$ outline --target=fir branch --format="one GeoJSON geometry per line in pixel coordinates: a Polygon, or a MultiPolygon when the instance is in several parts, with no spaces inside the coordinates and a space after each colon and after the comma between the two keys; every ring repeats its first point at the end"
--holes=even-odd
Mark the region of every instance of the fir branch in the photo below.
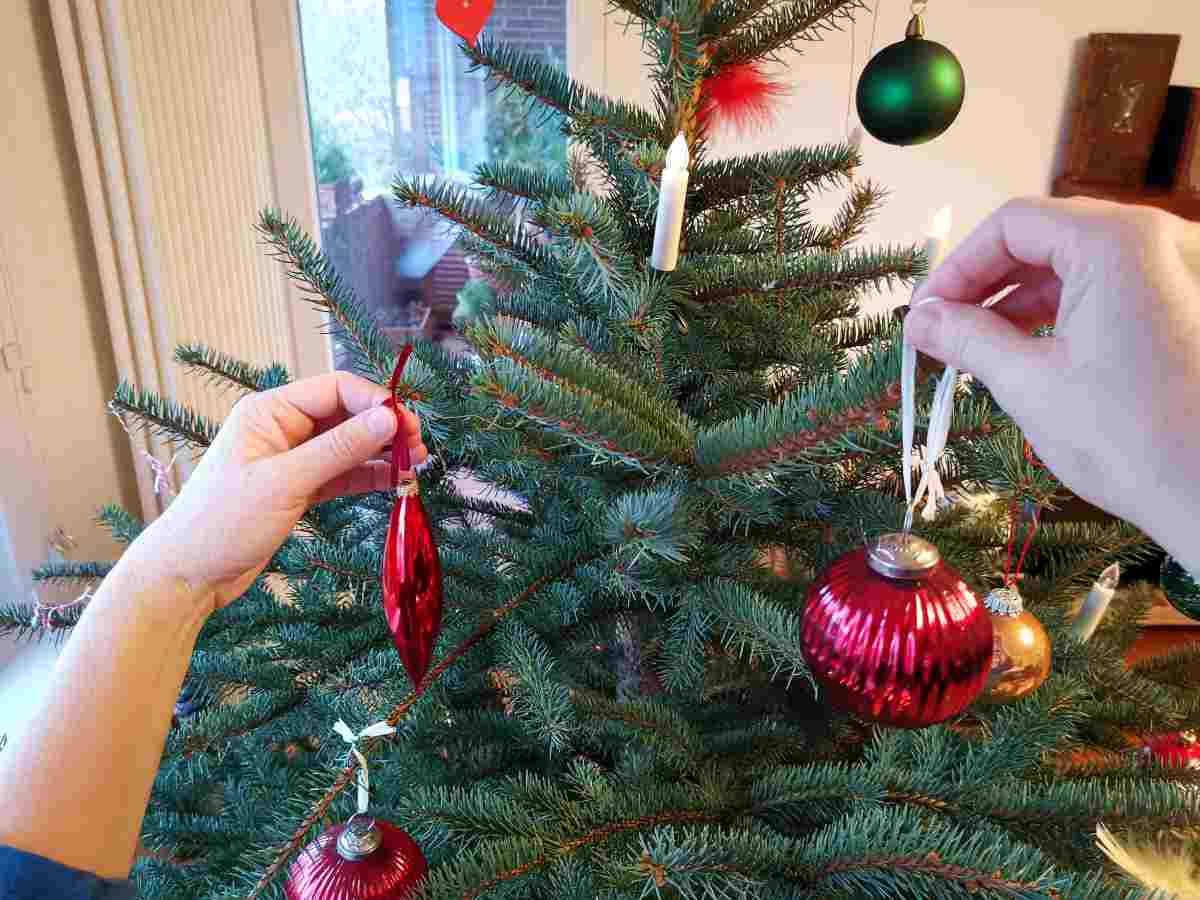
{"type": "Polygon", "coordinates": [[[1173,649],[1165,653],[1140,659],[1132,664],[1133,673],[1159,683],[1187,687],[1194,685],[1200,678],[1200,642],[1193,642],[1173,649]]]}
{"type": "Polygon", "coordinates": [[[650,114],[631,103],[609,100],[574,81],[559,68],[535,55],[514,49],[482,35],[475,45],[463,48],[474,70],[484,68],[489,78],[501,84],[515,86],[550,109],[572,118],[575,124],[623,140],[663,140],[661,130],[650,114]]]}
{"type": "Polygon", "coordinates": [[[340,333],[348,339],[349,347],[361,372],[379,383],[386,383],[390,376],[394,355],[390,342],[324,254],[293,218],[284,216],[277,210],[268,209],[261,212],[258,229],[279,260],[285,265],[288,276],[299,284],[305,299],[326,311],[340,333]]]}
{"type": "Polygon", "coordinates": [[[714,68],[774,58],[784,49],[798,50],[801,43],[822,40],[826,32],[841,29],[844,24],[852,20],[857,11],[867,9],[864,0],[783,0],[752,20],[744,27],[726,36],[719,44],[713,58],[714,68]]]}
{"type": "Polygon", "coordinates": [[[814,249],[837,252],[860,237],[875,216],[887,196],[888,192],[868,181],[856,183],[850,195],[840,208],[833,221],[829,226],[815,230],[809,243],[814,249]]]}
{"type": "Polygon", "coordinates": [[[627,245],[619,221],[606,206],[589,195],[574,194],[566,198],[548,201],[537,213],[537,221],[545,227],[550,235],[557,238],[558,259],[563,260],[563,278],[578,285],[577,291],[585,296],[596,296],[602,305],[611,306],[613,296],[629,286],[634,281],[633,249],[627,245]]]}
{"type": "Polygon", "coordinates": [[[568,198],[576,193],[575,187],[565,175],[530,166],[502,162],[498,163],[483,163],[476,170],[474,177],[475,184],[496,194],[505,194],[539,203],[568,198]]]}
{"type": "Polygon", "coordinates": [[[813,293],[840,289],[859,290],[870,285],[877,289],[892,285],[895,280],[908,281],[925,275],[924,258],[915,247],[838,253],[791,254],[783,257],[717,264],[708,269],[692,271],[697,286],[690,299],[695,304],[727,303],[752,298],[773,300],[782,306],[793,296],[810,297],[813,293]]]}
{"type": "Polygon", "coordinates": [[[107,562],[68,562],[49,563],[34,569],[32,576],[35,582],[72,582],[89,583],[101,581],[114,569],[115,563],[107,562]]]}
{"type": "Polygon", "coordinates": [[[291,377],[282,365],[276,364],[265,368],[254,366],[200,344],[185,344],[176,347],[174,354],[175,361],[216,384],[236,387],[246,391],[265,391],[288,383],[291,377]]]}
{"type": "Polygon", "coordinates": [[[175,401],[165,398],[154,392],[135,387],[124,381],[120,381],[109,404],[115,412],[132,416],[135,424],[172,441],[181,441],[199,449],[207,448],[216,437],[218,427],[201,415],[175,401]]]}
{"type": "Polygon", "coordinates": [[[401,206],[430,210],[448,222],[465,230],[478,241],[486,243],[529,272],[551,271],[555,268],[553,260],[543,248],[511,218],[500,215],[486,201],[469,193],[467,188],[433,177],[418,177],[410,179],[398,177],[393,184],[393,196],[401,206]]]}
{"type": "MultiPolygon", "coordinates": [[[[526,859],[519,864],[510,866],[487,866],[491,870],[500,869],[493,875],[466,886],[454,885],[454,894],[464,900],[471,900],[488,895],[509,882],[535,873],[568,855],[634,832],[648,832],[664,826],[713,823],[722,821],[727,816],[702,809],[690,808],[675,810],[664,810],[656,813],[608,822],[584,832],[569,836],[557,841],[543,852],[526,859]]],[[[444,886],[431,879],[428,889],[434,893],[444,886]]]]}
{"type": "MultiPolygon", "coordinates": [[[[689,212],[694,216],[703,211],[716,210],[729,203],[759,196],[770,199],[782,190],[786,194],[799,193],[802,197],[813,191],[847,180],[861,163],[861,155],[846,144],[828,144],[703,162],[696,166],[689,179],[689,212]]],[[[859,195],[863,189],[857,188],[851,198],[859,195]]],[[[788,226],[794,228],[799,223],[792,221],[788,226]]]]}
{"type": "Polygon", "coordinates": [[[731,32],[742,27],[772,5],[775,0],[719,0],[711,5],[704,18],[701,28],[701,36],[707,40],[725,37],[731,32]]]}
{"type": "Polygon", "coordinates": [[[681,465],[690,461],[692,442],[691,424],[677,409],[632,380],[596,362],[586,351],[553,341],[538,330],[521,323],[496,321],[479,326],[475,343],[495,362],[489,371],[477,377],[478,389],[504,407],[547,427],[562,431],[592,452],[608,455],[642,468],[670,461],[681,465]]]}
{"type": "Polygon", "coordinates": [[[814,687],[810,673],[795,638],[801,631],[800,619],[793,613],[768,602],[764,597],[742,584],[732,581],[712,581],[699,588],[707,610],[713,618],[714,630],[721,630],[724,646],[746,659],[751,665],[760,660],[769,665],[771,679],[783,677],[789,686],[794,679],[801,678],[814,687]]]}
{"type": "Polygon", "coordinates": [[[877,342],[895,338],[897,331],[894,316],[890,312],[873,315],[865,315],[847,319],[837,319],[817,326],[816,330],[829,345],[836,349],[843,350],[868,346],[877,342]]]}
{"type": "Polygon", "coordinates": [[[829,462],[846,452],[862,452],[864,442],[869,445],[879,434],[892,429],[887,414],[899,405],[900,395],[898,380],[900,344],[878,345],[865,352],[843,376],[833,375],[770,405],[715,426],[699,434],[696,459],[702,471],[720,477],[829,462]]]}
{"type": "Polygon", "coordinates": [[[145,527],[144,523],[129,513],[121,507],[114,504],[104,505],[97,516],[97,521],[108,529],[114,539],[123,544],[130,544],[137,538],[145,527]]]}

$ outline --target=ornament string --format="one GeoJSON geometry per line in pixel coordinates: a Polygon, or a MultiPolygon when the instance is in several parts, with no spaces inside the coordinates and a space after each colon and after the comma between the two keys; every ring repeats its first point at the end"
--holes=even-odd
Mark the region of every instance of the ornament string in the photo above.
{"type": "Polygon", "coordinates": [[[930,413],[925,451],[918,461],[921,468],[921,478],[914,492],[912,485],[913,448],[915,427],[915,382],[917,355],[915,348],[905,340],[902,349],[901,393],[902,419],[902,465],[906,504],[904,532],[911,532],[916,507],[924,500],[923,521],[934,521],[939,504],[945,499],[945,491],[936,467],[946,447],[959,372],[948,365],[937,387],[930,413]]]}
{"type": "MultiPolygon", "coordinates": [[[[400,485],[400,473],[411,469],[411,456],[407,444],[402,438],[398,428],[397,434],[393,440],[391,463],[391,479],[393,488],[398,489],[400,485]]],[[[401,405],[396,393],[400,379],[406,364],[413,351],[413,344],[407,344],[400,353],[388,386],[390,402],[399,421],[401,405]]]]}
{"type": "Polygon", "coordinates": [[[1035,505],[1031,517],[1031,523],[1023,543],[1014,568],[1013,557],[1017,532],[1019,528],[1019,517],[1016,499],[1010,504],[1009,517],[1009,535],[1007,544],[1004,586],[1010,588],[1016,588],[1016,582],[1020,579],[1024,564],[1034,538],[1039,528],[1041,508],[1035,505]]]}
{"type": "MultiPolygon", "coordinates": [[[[850,125],[852,108],[855,94],[855,74],[857,70],[856,57],[856,22],[852,18],[850,33],[850,60],[844,130],[848,140],[856,149],[861,145],[862,137],[861,127],[857,128],[852,132],[850,125]]],[[[871,34],[868,52],[864,58],[869,60],[873,57],[876,41],[879,7],[879,0],[875,0],[873,12],[871,34]]]]}
{"type": "Polygon", "coordinates": [[[344,721],[339,719],[334,726],[334,730],[350,747],[349,754],[357,760],[357,810],[359,814],[366,814],[369,806],[369,776],[367,759],[358,746],[358,740],[387,736],[395,733],[396,729],[385,721],[374,723],[355,734],[344,721]]]}
{"type": "Polygon", "coordinates": [[[30,623],[30,628],[52,630],[62,626],[60,616],[67,611],[76,608],[85,606],[93,597],[93,588],[89,585],[75,600],[65,603],[54,605],[47,605],[40,602],[35,604],[30,623]]]}
{"type": "MultiPolygon", "coordinates": [[[[138,454],[144,458],[153,476],[153,481],[152,485],[155,495],[169,502],[176,494],[173,478],[171,472],[175,466],[182,448],[176,448],[168,462],[164,463],[144,448],[138,454]]],[[[132,441],[135,436],[121,412],[111,400],[108,405],[109,412],[117,419],[123,430],[132,441]]]]}

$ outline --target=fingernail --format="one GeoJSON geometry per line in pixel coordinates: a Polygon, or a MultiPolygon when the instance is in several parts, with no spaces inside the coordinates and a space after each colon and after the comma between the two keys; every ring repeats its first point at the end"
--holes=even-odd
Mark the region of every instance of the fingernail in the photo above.
{"type": "Polygon", "coordinates": [[[910,305],[912,308],[916,308],[931,302],[944,302],[942,297],[930,296],[913,301],[910,305]]]}
{"type": "Polygon", "coordinates": [[[368,412],[366,418],[366,424],[369,431],[375,439],[384,440],[389,438],[395,433],[397,426],[397,417],[388,407],[375,407],[368,412]]]}

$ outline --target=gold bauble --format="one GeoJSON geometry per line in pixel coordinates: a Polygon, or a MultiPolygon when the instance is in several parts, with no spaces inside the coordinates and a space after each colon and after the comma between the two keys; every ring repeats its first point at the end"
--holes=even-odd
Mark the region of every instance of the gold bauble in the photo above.
{"type": "Polygon", "coordinates": [[[984,602],[993,623],[993,654],[991,671],[980,700],[987,703],[1000,704],[1011,702],[1026,696],[1038,688],[1048,676],[1051,664],[1051,641],[1045,629],[1033,614],[1025,610],[1019,593],[1013,588],[999,588],[991,592],[984,602]]]}

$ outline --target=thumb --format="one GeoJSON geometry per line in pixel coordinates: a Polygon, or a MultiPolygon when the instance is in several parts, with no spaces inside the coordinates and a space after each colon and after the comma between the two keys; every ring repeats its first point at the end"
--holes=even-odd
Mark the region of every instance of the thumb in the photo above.
{"type": "Polygon", "coordinates": [[[379,406],[367,410],[302,444],[284,455],[286,478],[305,493],[314,493],[327,483],[378,456],[397,430],[397,417],[390,408],[379,406]]]}
{"type": "Polygon", "coordinates": [[[972,304],[931,298],[913,307],[904,321],[904,339],[917,349],[953,367],[978,377],[995,393],[1011,395],[1018,383],[1026,385],[1044,369],[1048,342],[1023,332],[997,312],[972,304]]]}

